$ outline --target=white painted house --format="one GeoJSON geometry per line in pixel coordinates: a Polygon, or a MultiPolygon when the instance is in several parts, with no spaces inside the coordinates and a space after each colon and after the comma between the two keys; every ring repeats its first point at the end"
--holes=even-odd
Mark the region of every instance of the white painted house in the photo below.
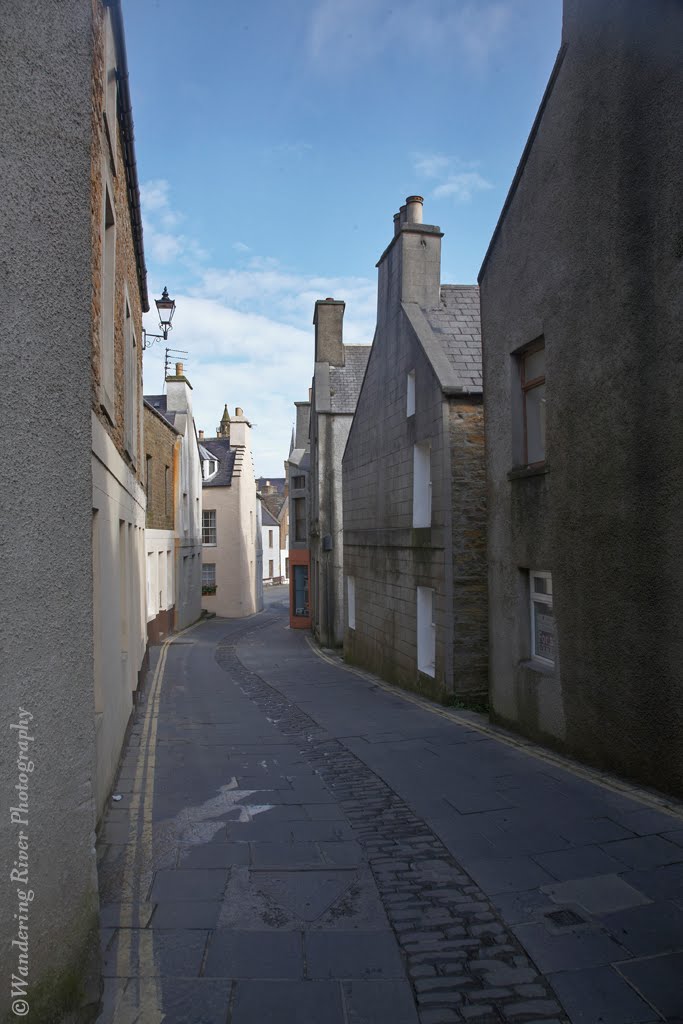
{"type": "Polygon", "coordinates": [[[265,504],[261,501],[262,509],[263,566],[263,577],[264,583],[280,582],[284,574],[282,570],[280,539],[280,524],[265,504]]]}

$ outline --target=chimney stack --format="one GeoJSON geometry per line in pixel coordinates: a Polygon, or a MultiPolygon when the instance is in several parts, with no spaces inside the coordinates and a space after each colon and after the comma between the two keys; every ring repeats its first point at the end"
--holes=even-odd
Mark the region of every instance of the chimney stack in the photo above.
{"type": "MultiPolygon", "coordinates": [[[[185,415],[192,417],[192,401],[191,396],[192,386],[184,373],[184,366],[182,362],[175,362],[175,375],[166,377],[167,391],[167,411],[185,415]]],[[[181,430],[185,429],[181,425],[181,430]]]]}
{"type": "Polygon", "coordinates": [[[345,354],[343,342],[343,320],[345,308],[345,302],[329,297],[315,302],[313,322],[315,326],[315,351],[314,358],[315,362],[325,362],[334,366],[345,366],[345,354]]]}
{"type": "Polygon", "coordinates": [[[436,226],[423,223],[423,197],[411,194],[400,208],[399,214],[394,216],[394,236],[377,263],[379,271],[378,292],[378,321],[393,316],[398,305],[403,302],[414,303],[426,309],[438,307],[440,299],[441,250],[442,231],[436,226]]]}
{"type": "Polygon", "coordinates": [[[198,433],[199,440],[203,440],[204,438],[204,432],[203,430],[199,430],[198,433]]]}
{"type": "Polygon", "coordinates": [[[243,447],[250,450],[250,434],[251,424],[245,416],[243,408],[239,406],[235,408],[235,417],[231,422],[230,442],[232,447],[243,447]]]}
{"type": "Polygon", "coordinates": [[[407,197],[406,202],[406,223],[422,224],[423,220],[423,207],[424,199],[420,196],[415,195],[407,197]]]}

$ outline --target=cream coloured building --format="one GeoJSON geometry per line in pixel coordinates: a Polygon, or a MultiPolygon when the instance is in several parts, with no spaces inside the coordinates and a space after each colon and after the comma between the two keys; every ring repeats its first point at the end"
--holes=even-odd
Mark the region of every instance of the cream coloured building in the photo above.
{"type": "Polygon", "coordinates": [[[200,453],[202,458],[203,494],[202,525],[202,608],[219,616],[242,617],[259,611],[263,608],[261,515],[257,495],[251,448],[251,425],[240,408],[236,407],[234,417],[230,417],[226,406],[215,438],[205,438],[200,434],[200,453]]]}

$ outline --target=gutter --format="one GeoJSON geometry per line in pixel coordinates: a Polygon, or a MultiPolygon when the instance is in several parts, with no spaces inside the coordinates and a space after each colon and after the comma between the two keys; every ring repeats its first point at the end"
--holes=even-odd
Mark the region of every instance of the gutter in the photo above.
{"type": "Polygon", "coordinates": [[[121,4],[121,0],[104,0],[104,5],[110,8],[117,55],[117,77],[119,94],[118,115],[122,138],[129,208],[132,224],[137,273],[143,312],[148,312],[150,307],[147,286],[147,274],[144,253],[140,194],[134,145],[134,131],[124,28],[121,4]]]}

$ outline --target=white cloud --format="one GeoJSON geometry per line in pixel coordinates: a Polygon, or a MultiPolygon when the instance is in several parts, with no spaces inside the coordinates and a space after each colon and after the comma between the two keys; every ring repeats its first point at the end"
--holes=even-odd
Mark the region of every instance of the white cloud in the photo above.
{"type": "MultiPolygon", "coordinates": [[[[168,345],[189,352],[183,360],[191,383],[196,424],[210,435],[214,433],[226,402],[231,412],[239,405],[255,425],[252,437],[257,475],[282,476],[282,463],[288,453],[295,401],[305,399],[312,380],[314,351],[313,312],[315,300],[331,296],[346,300],[344,335],[347,344],[371,342],[376,312],[376,282],[368,278],[307,275],[284,267],[271,257],[253,254],[244,243],[233,243],[234,260],[243,266],[208,266],[206,255],[194,240],[160,230],[160,216],[170,205],[168,184],[155,182],[145,187],[145,244],[150,268],[149,295],[157,295],[166,283],[178,305],[168,345]]],[[[145,392],[161,393],[164,377],[164,347],[162,341],[145,352],[145,392]]],[[[153,304],[145,324],[151,332],[158,333],[153,304]]]]}
{"type": "Polygon", "coordinates": [[[471,200],[474,193],[491,189],[493,185],[476,172],[466,172],[448,176],[446,181],[435,188],[432,193],[433,198],[441,198],[452,197],[463,202],[467,202],[471,200]]]}
{"type": "Polygon", "coordinates": [[[401,4],[387,0],[320,0],[312,13],[309,31],[309,53],[312,60],[322,70],[338,70],[369,61],[385,50],[400,48],[408,54],[430,52],[431,56],[459,54],[472,68],[482,70],[486,65],[491,55],[502,43],[512,12],[511,0],[453,0],[446,6],[439,0],[405,0],[401,4]]]}
{"type": "Polygon", "coordinates": [[[163,179],[155,179],[140,185],[145,252],[152,266],[156,264],[167,265],[182,259],[186,263],[193,265],[206,259],[207,254],[195,239],[175,229],[184,221],[184,216],[172,207],[170,196],[170,183],[163,179]]]}
{"type": "Polygon", "coordinates": [[[438,177],[447,171],[450,164],[450,158],[436,154],[417,155],[414,159],[414,170],[419,174],[429,177],[438,177]]]}
{"type": "Polygon", "coordinates": [[[416,154],[413,158],[413,166],[416,173],[425,177],[437,180],[442,179],[431,191],[431,197],[438,199],[451,197],[461,202],[469,202],[475,193],[491,189],[494,186],[475,169],[479,165],[475,162],[467,162],[455,157],[450,157],[439,154],[416,154]]]}
{"type": "Polygon", "coordinates": [[[140,189],[142,206],[145,211],[157,211],[168,207],[170,186],[167,180],[159,179],[154,179],[140,185],[140,189]]]}

